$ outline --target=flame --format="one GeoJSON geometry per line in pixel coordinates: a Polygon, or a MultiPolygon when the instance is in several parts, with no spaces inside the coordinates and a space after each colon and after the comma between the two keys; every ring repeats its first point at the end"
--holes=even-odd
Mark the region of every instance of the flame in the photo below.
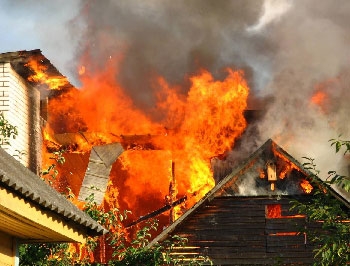
{"type": "Polygon", "coordinates": [[[302,218],[306,217],[306,216],[302,214],[290,215],[282,215],[282,208],[281,204],[267,204],[265,210],[266,214],[266,218],[302,218]]]}
{"type": "Polygon", "coordinates": [[[277,166],[277,173],[279,174],[279,178],[282,179],[284,179],[292,170],[296,170],[300,172],[301,172],[301,169],[294,163],[289,159],[284,156],[283,154],[278,151],[274,145],[273,144],[272,150],[275,156],[281,159],[279,162],[280,162],[277,166]]]}
{"type": "Polygon", "coordinates": [[[317,91],[311,98],[311,102],[314,104],[321,106],[324,104],[327,97],[326,93],[322,91],[317,91]]]}
{"type": "Polygon", "coordinates": [[[336,78],[331,78],[323,81],[319,83],[314,86],[314,92],[310,99],[310,103],[314,105],[318,106],[323,113],[329,113],[329,111],[331,111],[332,102],[336,101],[337,99],[338,98],[334,95],[340,94],[339,89],[341,86],[339,83],[339,77],[334,77],[336,78]]]}
{"type": "Polygon", "coordinates": [[[47,85],[49,89],[59,89],[64,86],[69,84],[69,82],[67,78],[61,75],[55,76],[51,75],[53,74],[48,74],[48,66],[42,63],[44,57],[42,56],[34,56],[24,65],[28,67],[32,70],[33,74],[27,78],[29,81],[41,84],[45,84],[47,85]]]}
{"type": "Polygon", "coordinates": [[[270,205],[266,205],[266,217],[269,218],[282,218],[282,214],[281,205],[279,204],[268,204],[270,205]]]}
{"type": "Polygon", "coordinates": [[[85,66],[80,66],[80,68],[78,70],[79,75],[83,75],[84,74],[86,70],[85,66]]]}
{"type": "MultiPolygon", "coordinates": [[[[196,75],[190,77],[191,86],[186,96],[178,92],[179,87],[170,85],[161,77],[156,78],[154,83],[158,92],[157,111],[162,113],[164,118],[161,123],[153,121],[150,115],[143,112],[135,107],[131,99],[120,84],[115,76],[115,71],[118,67],[118,60],[110,62],[104,71],[93,75],[86,70],[81,79],[83,87],[80,91],[74,90],[69,90],[50,100],[49,105],[49,123],[56,131],[67,132],[75,132],[84,130],[85,134],[93,132],[101,132],[100,136],[89,137],[90,144],[110,132],[117,136],[123,141],[123,136],[134,135],[137,143],[137,137],[133,134],[151,136],[149,140],[156,149],[167,151],[169,155],[165,157],[155,155],[156,151],[145,152],[141,146],[139,151],[125,153],[119,159],[128,173],[125,183],[131,193],[119,196],[126,198],[131,195],[137,197],[145,195],[145,185],[150,194],[156,194],[161,205],[168,190],[169,183],[164,165],[166,160],[173,160],[176,164],[176,176],[179,195],[188,195],[190,207],[215,185],[210,166],[210,158],[223,153],[231,148],[236,138],[240,136],[246,127],[246,122],[243,115],[246,105],[249,89],[243,77],[243,72],[227,69],[227,76],[223,81],[217,80],[206,70],[202,70],[196,75]],[[163,170],[153,171],[156,165],[160,166],[163,170]]],[[[127,207],[132,208],[137,205],[134,197],[129,197],[127,207]]],[[[113,140],[104,139],[105,144],[113,140]]],[[[84,149],[81,142],[78,149],[84,149]]]]}
{"type": "Polygon", "coordinates": [[[259,168],[261,169],[258,169],[259,173],[259,177],[262,179],[263,179],[267,176],[265,176],[265,172],[263,168],[259,168]]]}
{"type": "MultiPolygon", "coordinates": [[[[155,109],[157,116],[136,107],[126,88],[120,85],[117,74],[122,57],[113,57],[101,71],[89,72],[88,63],[84,63],[84,73],[80,76],[82,87],[79,91],[73,88],[65,89],[48,101],[48,123],[56,134],[69,133],[74,134],[74,149],[70,149],[68,156],[79,156],[80,160],[85,160],[92,146],[117,142],[123,143],[124,151],[113,165],[103,204],[105,211],[114,207],[132,211],[129,219],[136,219],[164,206],[169,198],[169,185],[171,178],[169,171],[169,160],[175,164],[175,172],[177,199],[186,196],[187,200],[185,204],[175,207],[176,218],[180,216],[184,210],[190,208],[212,188],[215,184],[210,163],[210,159],[231,149],[237,139],[243,132],[246,126],[246,121],[244,117],[249,89],[242,72],[227,68],[224,80],[217,80],[205,69],[189,77],[190,85],[185,95],[183,86],[169,84],[162,76],[155,76],[152,81],[155,91],[157,91],[155,109]]],[[[76,173],[76,166],[62,166],[61,178],[56,179],[65,186],[69,186],[75,194],[80,192],[76,184],[81,184],[84,173],[76,173]]],[[[158,217],[161,226],[167,224],[169,220],[166,213],[158,217]]],[[[69,147],[69,142],[63,144],[69,147]]]]}
{"type": "Polygon", "coordinates": [[[305,193],[310,194],[312,192],[313,188],[312,186],[307,180],[303,179],[302,180],[300,184],[301,187],[305,193]]]}

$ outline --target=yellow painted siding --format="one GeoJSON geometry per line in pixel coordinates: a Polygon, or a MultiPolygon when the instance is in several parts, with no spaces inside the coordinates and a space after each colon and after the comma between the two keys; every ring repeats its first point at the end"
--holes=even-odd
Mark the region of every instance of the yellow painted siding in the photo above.
{"type": "Polygon", "coordinates": [[[0,231],[0,265],[3,266],[10,266],[15,265],[15,249],[14,238],[11,236],[0,231]]]}
{"type": "Polygon", "coordinates": [[[23,242],[76,242],[85,243],[87,235],[85,231],[81,231],[79,227],[71,222],[49,211],[40,208],[32,203],[25,200],[10,192],[5,189],[0,187],[0,231],[6,232],[11,235],[15,236],[23,242]]]}

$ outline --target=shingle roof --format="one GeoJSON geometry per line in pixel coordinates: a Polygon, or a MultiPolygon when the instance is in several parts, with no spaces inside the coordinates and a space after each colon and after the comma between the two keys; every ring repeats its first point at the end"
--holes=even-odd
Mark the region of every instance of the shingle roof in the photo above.
{"type": "Polygon", "coordinates": [[[24,199],[30,201],[44,209],[51,211],[57,214],[66,220],[68,219],[73,222],[78,226],[88,231],[88,234],[92,236],[101,235],[108,231],[98,223],[58,192],[47,184],[38,176],[33,173],[0,147],[0,186],[1,186],[15,193],[24,199]]]}

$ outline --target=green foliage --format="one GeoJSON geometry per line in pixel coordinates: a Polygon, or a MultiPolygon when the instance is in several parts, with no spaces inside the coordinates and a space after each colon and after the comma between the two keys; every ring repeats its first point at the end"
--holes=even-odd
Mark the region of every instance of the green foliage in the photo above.
{"type": "Polygon", "coordinates": [[[344,147],[345,147],[344,152],[344,154],[349,153],[350,153],[350,141],[346,140],[342,140],[340,139],[341,135],[337,138],[339,139],[332,139],[330,140],[331,144],[331,146],[334,146],[335,148],[336,153],[337,153],[344,147]]]}
{"type": "Polygon", "coordinates": [[[130,211],[121,212],[117,207],[106,212],[101,209],[94,200],[94,196],[92,193],[86,200],[84,211],[110,231],[105,237],[107,242],[114,250],[113,257],[108,263],[108,265],[115,266],[137,265],[144,266],[171,265],[202,265],[200,261],[210,261],[206,258],[202,257],[198,257],[184,263],[184,259],[182,258],[171,256],[174,249],[185,246],[187,239],[176,236],[171,237],[171,239],[163,242],[152,247],[147,247],[152,237],[152,231],[156,233],[158,226],[157,220],[151,220],[145,223],[147,224],[137,231],[134,238],[130,241],[128,241],[128,237],[122,225],[122,223],[127,217],[130,211]]]}
{"type": "Polygon", "coordinates": [[[47,169],[42,170],[41,175],[42,178],[47,180],[50,185],[54,180],[55,180],[58,175],[57,164],[64,164],[65,162],[65,158],[63,155],[65,151],[66,150],[59,150],[54,152],[53,151],[52,156],[48,159],[53,160],[53,163],[46,168],[47,169]],[[44,178],[44,176],[48,176],[50,178],[44,178]]]}
{"type": "Polygon", "coordinates": [[[54,266],[58,265],[63,266],[68,266],[72,265],[69,256],[67,252],[68,244],[64,243],[57,244],[47,243],[41,243],[39,244],[21,244],[19,247],[19,255],[20,265],[27,266],[54,266]]]}
{"type": "Polygon", "coordinates": [[[18,134],[18,132],[17,127],[10,124],[5,118],[3,112],[0,112],[0,146],[6,145],[10,145],[9,140],[11,138],[15,139],[18,134]]]}
{"type": "MultiPolygon", "coordinates": [[[[350,227],[349,222],[344,222],[350,220],[349,214],[349,210],[342,202],[335,198],[330,189],[330,185],[338,185],[348,192],[350,191],[349,178],[338,174],[334,171],[328,171],[329,176],[326,181],[322,181],[319,177],[320,172],[316,167],[314,159],[306,157],[307,162],[303,166],[310,171],[310,175],[311,183],[315,189],[312,197],[308,203],[295,201],[292,208],[298,210],[298,212],[307,215],[308,219],[310,223],[315,223],[320,225],[320,229],[305,229],[308,239],[312,241],[315,246],[314,251],[315,257],[315,261],[314,265],[347,265],[350,260],[350,227]]],[[[331,140],[332,144],[336,148],[336,152],[340,151],[342,147],[346,147],[344,154],[350,152],[350,146],[348,141],[336,140],[331,140]]]]}
{"type": "MultiPolygon", "coordinates": [[[[337,171],[330,171],[328,172],[329,176],[329,183],[332,184],[336,184],[343,188],[345,191],[349,192],[350,190],[350,177],[340,175],[335,172],[337,171]]],[[[343,147],[344,153],[344,155],[348,153],[350,153],[350,141],[346,140],[341,140],[339,135],[338,139],[330,139],[331,145],[332,146],[336,147],[335,148],[336,153],[338,153],[343,147]]]]}
{"type": "MultiPolygon", "coordinates": [[[[112,259],[107,264],[111,266],[125,266],[130,265],[149,266],[172,265],[202,265],[202,262],[210,262],[206,257],[199,257],[186,261],[181,257],[176,257],[171,254],[177,248],[185,246],[188,240],[175,235],[169,240],[163,242],[152,247],[148,247],[153,232],[157,232],[158,224],[156,220],[148,221],[146,225],[137,231],[133,239],[129,240],[122,223],[130,212],[126,211],[123,212],[116,208],[106,211],[94,201],[94,196],[92,193],[86,200],[84,210],[88,215],[101,224],[110,231],[103,237],[107,245],[111,246],[114,250],[112,259]]],[[[54,265],[58,266],[79,265],[89,266],[101,264],[90,262],[90,257],[87,256],[79,260],[77,254],[71,254],[68,250],[68,244],[27,244],[20,247],[20,265],[31,266],[31,265],[48,266],[54,265]]],[[[89,237],[84,247],[88,254],[94,251],[98,245],[98,237],[89,237]]]]}

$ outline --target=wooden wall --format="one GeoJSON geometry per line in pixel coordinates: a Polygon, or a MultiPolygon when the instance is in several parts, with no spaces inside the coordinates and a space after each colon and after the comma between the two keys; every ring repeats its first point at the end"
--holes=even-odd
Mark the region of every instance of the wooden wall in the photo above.
{"type": "Polygon", "coordinates": [[[30,86],[28,82],[15,72],[10,63],[0,63],[0,112],[3,112],[5,117],[11,125],[16,126],[18,130],[18,134],[16,139],[9,139],[11,146],[5,145],[1,146],[11,155],[19,155],[18,151],[24,154],[16,157],[22,164],[37,174],[39,174],[41,167],[41,149],[42,142],[41,138],[40,115],[40,92],[35,88],[30,86]]]}
{"type": "Polygon", "coordinates": [[[179,226],[175,230],[171,235],[179,235],[187,238],[189,241],[186,249],[178,250],[179,254],[186,256],[195,256],[198,254],[210,257],[215,265],[311,265],[313,260],[312,247],[307,240],[307,236],[303,234],[296,234],[300,227],[305,227],[305,217],[301,216],[296,216],[289,211],[290,205],[290,199],[270,199],[266,197],[254,198],[256,197],[222,197],[220,198],[215,198],[205,206],[198,210],[179,226]],[[280,217],[274,218],[268,218],[266,214],[266,205],[281,205],[280,217]]]}

